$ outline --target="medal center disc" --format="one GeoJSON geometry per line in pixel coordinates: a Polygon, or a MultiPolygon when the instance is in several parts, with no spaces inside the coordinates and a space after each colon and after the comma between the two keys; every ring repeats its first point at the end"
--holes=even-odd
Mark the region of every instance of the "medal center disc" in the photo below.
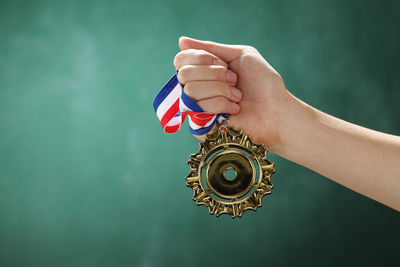
{"type": "Polygon", "coordinates": [[[208,186],[217,196],[229,199],[237,198],[246,194],[252,187],[254,185],[256,173],[253,162],[245,155],[236,151],[224,151],[214,156],[210,161],[207,167],[206,172],[205,179],[208,186]],[[236,176],[229,175],[228,172],[233,172],[236,176]]]}
{"type": "Polygon", "coordinates": [[[227,181],[231,181],[233,180],[237,177],[237,173],[233,168],[229,167],[223,172],[223,174],[225,179],[229,180],[227,181]]]}

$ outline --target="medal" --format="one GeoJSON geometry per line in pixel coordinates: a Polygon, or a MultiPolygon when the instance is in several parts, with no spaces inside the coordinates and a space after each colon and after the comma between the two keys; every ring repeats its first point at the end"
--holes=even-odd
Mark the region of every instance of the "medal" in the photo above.
{"type": "Polygon", "coordinates": [[[193,200],[199,205],[204,205],[209,208],[209,213],[217,216],[226,213],[233,217],[241,217],[245,210],[255,210],[262,205],[261,201],[264,196],[271,193],[273,186],[271,182],[271,175],[275,172],[274,165],[267,157],[267,152],[263,145],[253,143],[250,137],[241,131],[228,126],[226,120],[227,114],[207,114],[188,96],[184,92],[175,74],[164,86],[157,95],[153,103],[154,109],[165,132],[174,133],[178,131],[183,123],[186,116],[189,116],[189,127],[192,134],[199,135],[208,133],[217,122],[220,126],[213,132],[207,135],[205,141],[201,142],[199,151],[191,155],[188,163],[190,171],[186,178],[186,185],[193,189],[193,200]]]}
{"type": "Polygon", "coordinates": [[[200,143],[200,148],[198,152],[191,155],[188,164],[190,167],[190,171],[186,178],[187,185],[193,189],[193,200],[199,205],[204,205],[208,207],[210,214],[218,215],[226,213],[235,218],[236,216],[241,217],[245,210],[256,210],[261,204],[261,200],[264,195],[270,194],[273,186],[271,182],[271,176],[274,172],[274,164],[267,159],[267,150],[260,144],[256,144],[252,142],[249,136],[224,124],[211,134],[207,135],[206,141],[200,143]]]}

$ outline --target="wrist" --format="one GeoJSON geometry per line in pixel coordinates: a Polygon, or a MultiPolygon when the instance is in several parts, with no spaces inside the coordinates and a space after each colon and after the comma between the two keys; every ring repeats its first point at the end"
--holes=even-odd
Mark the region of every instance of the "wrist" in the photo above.
{"type": "Polygon", "coordinates": [[[316,115],[316,110],[290,93],[290,92],[286,90],[284,100],[281,104],[279,114],[278,116],[279,120],[277,132],[277,140],[274,145],[269,148],[271,152],[289,159],[293,157],[293,153],[297,154],[297,150],[305,148],[299,146],[306,145],[306,140],[310,139],[310,133],[312,132],[313,122],[316,115]]]}

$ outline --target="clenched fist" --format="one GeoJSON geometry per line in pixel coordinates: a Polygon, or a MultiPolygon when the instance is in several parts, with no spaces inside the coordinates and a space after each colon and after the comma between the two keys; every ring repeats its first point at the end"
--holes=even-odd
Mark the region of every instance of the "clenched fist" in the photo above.
{"type": "Polygon", "coordinates": [[[263,143],[269,150],[273,150],[280,140],[279,126],[280,120],[284,113],[285,107],[290,98],[281,77],[253,47],[238,45],[228,45],[205,41],[201,41],[185,37],[180,37],[179,46],[181,50],[174,59],[174,65],[178,72],[178,80],[183,84],[185,93],[195,100],[202,109],[209,113],[225,113],[230,114],[229,125],[237,129],[242,129],[246,134],[250,135],[255,142],[263,143]]]}

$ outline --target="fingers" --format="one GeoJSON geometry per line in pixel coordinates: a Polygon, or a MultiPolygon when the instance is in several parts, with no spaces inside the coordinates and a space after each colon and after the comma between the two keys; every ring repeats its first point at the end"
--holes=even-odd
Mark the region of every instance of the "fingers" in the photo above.
{"type": "Polygon", "coordinates": [[[213,97],[220,96],[224,97],[231,101],[238,103],[242,97],[241,91],[236,88],[230,86],[226,83],[218,81],[202,81],[198,82],[194,81],[193,82],[189,82],[185,84],[184,88],[184,92],[194,100],[198,101],[211,98],[213,97]]]}
{"type": "Polygon", "coordinates": [[[229,45],[206,41],[197,40],[192,38],[184,37],[179,38],[179,46],[181,50],[194,49],[204,50],[209,52],[214,55],[220,58],[226,62],[229,63],[240,56],[243,52],[243,46],[237,45],[229,45]]]}
{"type": "Polygon", "coordinates": [[[180,70],[183,66],[188,65],[218,65],[223,66],[226,68],[228,67],[227,63],[217,57],[206,51],[202,50],[193,49],[189,49],[180,52],[176,55],[174,61],[174,65],[177,70],[180,70]]]}
{"type": "Polygon", "coordinates": [[[218,114],[223,113],[232,114],[236,114],[239,112],[240,108],[238,104],[234,102],[229,101],[227,98],[221,96],[217,96],[212,98],[198,101],[197,104],[204,110],[209,113],[218,114]]]}
{"type": "Polygon", "coordinates": [[[236,85],[237,79],[237,75],[233,72],[229,70],[222,66],[218,66],[212,65],[209,66],[205,65],[186,65],[179,69],[178,75],[178,79],[183,85],[191,81],[218,81],[225,82],[232,86],[236,85]]]}
{"type": "Polygon", "coordinates": [[[222,113],[233,114],[238,113],[240,108],[238,104],[242,98],[240,90],[235,87],[238,81],[237,74],[228,69],[228,64],[217,56],[204,50],[198,49],[192,49],[188,48],[178,53],[174,60],[174,65],[178,72],[177,76],[180,83],[184,86],[183,91],[190,97],[206,112],[216,114],[222,113]]]}

